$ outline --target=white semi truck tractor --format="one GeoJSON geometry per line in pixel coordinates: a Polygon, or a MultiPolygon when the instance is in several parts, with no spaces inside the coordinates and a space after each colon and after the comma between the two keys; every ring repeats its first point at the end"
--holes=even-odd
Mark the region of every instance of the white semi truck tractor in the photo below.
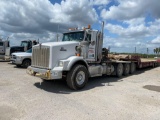
{"type": "Polygon", "coordinates": [[[87,82],[89,77],[93,77],[105,75],[115,75],[119,77],[123,75],[121,74],[127,75],[134,72],[136,67],[134,62],[126,60],[112,60],[107,57],[108,55],[108,51],[106,48],[102,48],[103,42],[103,35],[104,21],[102,24],[102,30],[100,31],[91,29],[90,26],[81,30],[76,29],[72,29],[68,32],[67,33],[63,33],[63,37],[61,42],[56,42],[44,43],[33,46],[32,53],[32,61],[31,66],[27,67],[27,72],[28,74],[42,78],[44,80],[57,80],[62,79],[66,80],[68,86],[72,89],[76,90],[81,89],[85,86],[87,82]]]}

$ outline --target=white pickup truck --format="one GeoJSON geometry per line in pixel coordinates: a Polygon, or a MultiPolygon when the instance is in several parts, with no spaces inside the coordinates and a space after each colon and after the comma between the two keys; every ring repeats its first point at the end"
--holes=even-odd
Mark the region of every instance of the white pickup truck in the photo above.
{"type": "Polygon", "coordinates": [[[27,50],[26,52],[22,52],[12,53],[11,56],[11,61],[14,65],[15,63],[17,67],[18,67],[22,66],[26,68],[31,65],[31,59],[32,53],[32,49],[27,50]]]}

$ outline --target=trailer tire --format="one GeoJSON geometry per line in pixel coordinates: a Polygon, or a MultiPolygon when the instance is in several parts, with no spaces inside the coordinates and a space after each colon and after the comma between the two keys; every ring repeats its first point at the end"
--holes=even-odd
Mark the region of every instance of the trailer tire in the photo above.
{"type": "Polygon", "coordinates": [[[27,59],[23,61],[22,64],[23,67],[26,68],[31,65],[31,60],[27,59]]]}
{"type": "Polygon", "coordinates": [[[76,65],[68,72],[66,82],[67,80],[67,84],[71,89],[76,90],[82,89],[86,84],[88,80],[88,75],[89,77],[88,72],[87,68],[83,65],[78,65],[80,64],[76,65]]]}
{"type": "Polygon", "coordinates": [[[121,77],[123,73],[123,64],[122,63],[118,63],[116,66],[116,75],[117,77],[121,77]]]}
{"type": "Polygon", "coordinates": [[[127,76],[128,75],[130,71],[130,67],[129,63],[125,63],[124,66],[123,71],[123,75],[127,76]]]}
{"type": "Polygon", "coordinates": [[[130,65],[130,74],[133,74],[136,70],[136,66],[134,62],[133,61],[130,65]]]}

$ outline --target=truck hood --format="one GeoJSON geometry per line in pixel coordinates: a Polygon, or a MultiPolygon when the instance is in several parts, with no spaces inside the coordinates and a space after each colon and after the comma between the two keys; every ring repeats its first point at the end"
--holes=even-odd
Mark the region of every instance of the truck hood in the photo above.
{"type": "Polygon", "coordinates": [[[12,53],[12,55],[19,56],[32,56],[32,53],[20,52],[16,53],[12,53]]]}
{"type": "Polygon", "coordinates": [[[72,56],[76,56],[75,55],[76,52],[75,47],[79,45],[79,42],[73,41],[67,41],[63,42],[52,42],[44,43],[37,45],[33,47],[33,56],[31,56],[35,59],[32,59],[33,66],[39,66],[37,67],[42,66],[42,67],[45,66],[45,68],[47,63],[48,68],[51,69],[55,67],[56,66],[58,66],[59,61],[62,60],[66,59],[72,56]],[[43,59],[44,59],[46,63],[44,65],[43,59]],[[48,51],[49,49],[49,53],[48,51]]]}

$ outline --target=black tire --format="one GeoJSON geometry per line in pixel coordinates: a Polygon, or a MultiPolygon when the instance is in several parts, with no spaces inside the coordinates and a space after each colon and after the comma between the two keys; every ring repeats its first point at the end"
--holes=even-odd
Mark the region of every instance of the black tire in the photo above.
{"type": "Polygon", "coordinates": [[[133,74],[136,70],[136,65],[133,61],[130,65],[130,74],[133,74]]]}
{"type": "Polygon", "coordinates": [[[17,68],[21,67],[21,65],[16,65],[17,68]]]}
{"type": "Polygon", "coordinates": [[[31,65],[31,60],[27,59],[23,61],[22,65],[25,69],[26,68],[31,65]]]}
{"type": "Polygon", "coordinates": [[[118,63],[116,66],[116,75],[117,77],[121,77],[123,73],[123,64],[122,63],[118,63]]]}
{"type": "Polygon", "coordinates": [[[67,80],[67,85],[72,89],[76,90],[81,89],[85,86],[88,80],[88,71],[86,67],[82,65],[78,65],[80,64],[76,65],[68,72],[66,82],[67,80]]]}
{"type": "Polygon", "coordinates": [[[127,63],[125,65],[124,63],[123,74],[123,75],[127,76],[129,74],[130,70],[130,65],[131,64],[127,63]]]}

